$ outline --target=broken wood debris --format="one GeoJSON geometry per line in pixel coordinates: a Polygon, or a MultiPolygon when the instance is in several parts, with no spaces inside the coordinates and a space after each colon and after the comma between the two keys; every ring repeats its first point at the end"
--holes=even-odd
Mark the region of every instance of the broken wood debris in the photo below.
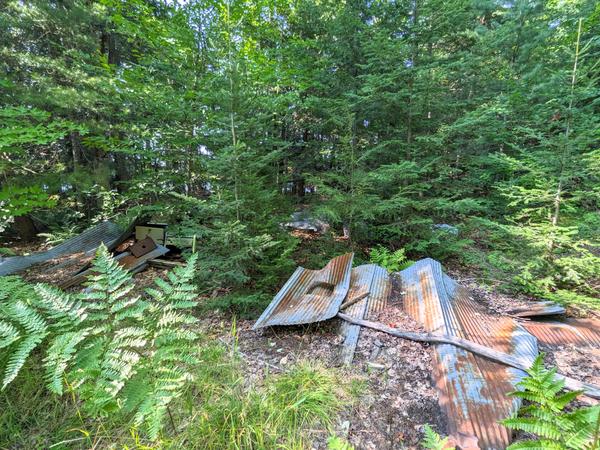
{"type": "Polygon", "coordinates": [[[170,252],[169,248],[156,242],[150,235],[155,232],[164,242],[166,235],[166,224],[146,225],[142,218],[136,218],[125,231],[111,222],[105,222],[45,252],[36,253],[32,255],[8,258],[0,262],[0,275],[6,275],[19,272],[27,269],[26,278],[34,282],[49,282],[55,284],[64,289],[78,285],[85,281],[88,276],[92,274],[91,263],[98,247],[104,242],[110,252],[114,252],[114,259],[133,274],[139,273],[151,265],[168,269],[183,265],[180,261],[160,260],[154,260],[163,256],[170,252]],[[134,239],[136,233],[144,236],[138,240],[134,239]]]}
{"type": "Polygon", "coordinates": [[[508,311],[508,314],[518,317],[524,318],[533,317],[539,317],[555,315],[562,315],[566,313],[566,309],[562,306],[550,301],[539,301],[537,302],[530,302],[530,304],[508,311]]]}

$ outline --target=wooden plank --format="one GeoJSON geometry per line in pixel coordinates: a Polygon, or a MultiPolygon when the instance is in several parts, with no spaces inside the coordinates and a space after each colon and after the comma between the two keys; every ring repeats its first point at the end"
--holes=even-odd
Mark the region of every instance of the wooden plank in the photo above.
{"type": "MultiPolygon", "coordinates": [[[[114,259],[118,261],[127,257],[127,263],[124,267],[129,271],[136,273],[134,271],[145,264],[150,260],[164,255],[168,253],[169,249],[159,244],[156,249],[138,258],[133,257],[129,252],[125,252],[116,256],[114,259]]],[[[93,273],[93,268],[90,268],[59,284],[59,288],[65,289],[74,286],[83,282],[87,277],[93,273]]]]}

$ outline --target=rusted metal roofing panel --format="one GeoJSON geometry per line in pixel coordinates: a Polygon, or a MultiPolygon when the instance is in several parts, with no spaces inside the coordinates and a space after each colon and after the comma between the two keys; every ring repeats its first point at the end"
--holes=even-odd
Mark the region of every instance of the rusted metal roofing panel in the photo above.
{"type": "MultiPolygon", "coordinates": [[[[348,295],[348,300],[360,295],[366,291],[370,294],[365,298],[347,308],[344,312],[349,315],[356,318],[362,319],[366,317],[371,317],[382,310],[386,305],[390,290],[389,277],[386,270],[374,264],[358,266],[352,270],[351,286],[348,295]]],[[[342,361],[346,364],[351,364],[361,331],[361,327],[342,321],[340,332],[345,338],[342,348],[341,355],[342,361]]]]}
{"type": "Polygon", "coordinates": [[[391,283],[386,269],[376,265],[374,265],[374,274],[371,285],[370,291],[371,293],[368,299],[368,309],[366,317],[368,319],[373,319],[377,314],[385,309],[391,292],[391,283]]]}
{"type": "Polygon", "coordinates": [[[523,323],[523,326],[541,342],[548,345],[559,345],[572,344],[584,346],[592,346],[596,348],[600,348],[600,320],[596,319],[566,319],[562,321],[528,321],[523,323]]]}
{"type": "Polygon", "coordinates": [[[276,325],[289,325],[310,323],[328,319],[336,315],[349,290],[353,257],[353,252],[332,259],[322,270],[309,270],[299,267],[276,295],[273,300],[254,325],[253,329],[276,325]]]}
{"type": "Polygon", "coordinates": [[[110,222],[103,222],[96,226],[85,231],[79,235],[68,240],[49,250],[25,256],[19,256],[7,258],[0,262],[0,276],[13,274],[35,264],[47,261],[54,258],[71,253],[86,252],[96,249],[103,241],[108,247],[121,236],[122,231],[118,225],[110,222]]]}
{"type": "MultiPolygon", "coordinates": [[[[363,265],[352,270],[351,286],[347,296],[349,300],[365,292],[370,294],[363,299],[347,308],[344,312],[353,317],[363,319],[367,313],[368,303],[368,298],[370,295],[372,281],[375,274],[375,265],[363,265]]],[[[350,364],[352,361],[360,333],[361,327],[344,321],[341,323],[340,334],[345,337],[341,352],[341,360],[346,364],[350,364]]]]}
{"type": "Polygon", "coordinates": [[[538,301],[534,302],[530,302],[528,305],[513,309],[508,313],[517,317],[536,317],[552,315],[560,315],[565,314],[566,310],[562,306],[550,301],[538,301]]]}
{"type": "MultiPolygon", "coordinates": [[[[514,385],[526,374],[522,371],[506,367],[451,345],[435,345],[434,350],[434,379],[439,395],[439,403],[448,419],[449,432],[455,443],[463,449],[505,449],[510,441],[510,432],[497,422],[507,417],[519,407],[518,399],[507,397],[507,393],[515,389],[514,385]]],[[[443,273],[441,265],[435,260],[425,259],[400,272],[403,286],[405,310],[430,332],[457,336],[533,362],[537,352],[537,340],[528,333],[512,318],[491,316],[474,300],[470,297],[468,292],[443,273]]]]}

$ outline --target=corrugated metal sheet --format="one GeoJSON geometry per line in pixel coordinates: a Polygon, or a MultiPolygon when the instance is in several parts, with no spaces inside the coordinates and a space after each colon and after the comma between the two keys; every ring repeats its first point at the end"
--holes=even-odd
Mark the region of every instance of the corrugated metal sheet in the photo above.
{"type": "MultiPolygon", "coordinates": [[[[510,432],[497,422],[507,417],[519,407],[518,399],[505,396],[526,373],[488,360],[451,345],[435,345],[434,350],[434,378],[442,409],[447,417],[450,435],[462,449],[505,449],[510,441],[510,432]]],[[[533,362],[537,351],[537,340],[528,333],[512,318],[491,316],[470,296],[468,292],[443,273],[441,265],[435,260],[425,258],[400,273],[405,294],[404,307],[408,313],[425,327],[427,331],[457,336],[533,362]]]]}
{"type": "Polygon", "coordinates": [[[122,231],[119,226],[111,222],[104,222],[96,226],[85,231],[79,235],[70,239],[47,251],[24,256],[19,256],[7,258],[0,262],[0,276],[9,275],[18,272],[31,266],[67,254],[81,252],[86,252],[95,249],[103,242],[109,246],[120,237],[122,231]]]}
{"type": "Polygon", "coordinates": [[[508,313],[517,317],[537,317],[553,315],[560,315],[565,314],[566,310],[562,306],[550,301],[538,301],[534,302],[530,302],[528,305],[513,309],[508,313]]]}
{"type": "Polygon", "coordinates": [[[566,319],[562,321],[529,321],[522,323],[526,330],[532,334],[542,343],[553,346],[572,344],[580,346],[591,346],[596,348],[600,348],[600,320],[596,319],[566,319]]]}
{"type": "Polygon", "coordinates": [[[328,319],[336,315],[342,302],[346,298],[350,285],[353,253],[349,253],[333,259],[322,270],[309,270],[299,267],[276,295],[273,300],[254,325],[253,329],[276,325],[290,325],[310,323],[328,319]]]}
{"type": "MultiPolygon", "coordinates": [[[[348,293],[348,299],[354,298],[365,292],[370,293],[367,297],[348,307],[344,312],[349,315],[356,318],[362,319],[371,317],[385,308],[391,287],[389,282],[389,278],[386,270],[373,264],[359,266],[353,269],[350,289],[348,293]]],[[[341,324],[341,334],[345,337],[341,353],[341,359],[346,364],[351,364],[361,331],[361,327],[344,321],[341,324]]]]}

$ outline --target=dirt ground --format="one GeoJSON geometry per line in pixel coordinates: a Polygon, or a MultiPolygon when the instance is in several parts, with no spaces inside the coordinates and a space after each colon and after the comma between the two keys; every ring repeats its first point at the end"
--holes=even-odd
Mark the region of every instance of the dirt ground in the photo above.
{"type": "MultiPolygon", "coordinates": [[[[347,439],[357,450],[416,449],[423,438],[423,426],[428,423],[441,435],[447,435],[447,424],[438,404],[438,395],[432,384],[432,351],[429,345],[400,339],[369,329],[362,329],[353,362],[349,367],[343,367],[339,357],[343,339],[339,333],[340,319],[333,319],[322,323],[291,327],[274,327],[256,331],[252,330],[253,320],[236,320],[237,344],[243,360],[243,369],[248,383],[260,382],[267,372],[280,374],[298,361],[312,361],[344,371],[344,376],[359,379],[365,387],[356,403],[345,408],[336,424],[336,434],[347,439]]],[[[546,353],[545,359],[548,365],[556,365],[560,373],[588,383],[600,384],[600,349],[579,348],[573,345],[552,347],[540,345],[540,350],[546,353]]],[[[481,286],[467,276],[451,270],[449,274],[461,284],[469,288],[475,299],[495,315],[503,315],[517,306],[525,306],[532,300],[497,293],[481,286]]],[[[394,288],[386,310],[371,319],[407,331],[424,331],[417,323],[403,312],[401,291],[397,277],[392,276],[394,288]]],[[[200,325],[207,333],[225,344],[231,345],[234,338],[232,334],[233,320],[230,315],[216,312],[202,315],[200,325]]],[[[64,263],[65,271],[72,269],[65,258],[34,266],[25,272],[23,277],[31,281],[52,282],[57,275],[51,268],[64,263]]],[[[135,275],[136,287],[133,293],[140,294],[159,276],[164,276],[166,270],[152,267],[135,275]]],[[[318,435],[313,445],[314,449],[325,449],[327,435],[318,435]]],[[[82,254],[73,258],[81,263],[82,254]]],[[[589,403],[584,397],[580,404],[589,403]]]]}

